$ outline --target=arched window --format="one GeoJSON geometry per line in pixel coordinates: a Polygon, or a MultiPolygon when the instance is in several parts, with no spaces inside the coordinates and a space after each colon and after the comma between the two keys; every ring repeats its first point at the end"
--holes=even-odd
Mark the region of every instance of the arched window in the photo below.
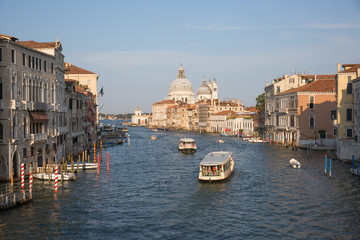
{"type": "Polygon", "coordinates": [[[314,96],[310,96],[309,101],[309,109],[314,109],[315,105],[315,100],[314,96]]]}

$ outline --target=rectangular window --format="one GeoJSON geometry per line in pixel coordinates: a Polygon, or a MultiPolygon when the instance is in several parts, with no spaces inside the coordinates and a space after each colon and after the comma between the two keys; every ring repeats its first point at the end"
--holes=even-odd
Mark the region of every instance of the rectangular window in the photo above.
{"type": "Polygon", "coordinates": [[[24,53],[22,54],[23,58],[23,66],[27,65],[26,64],[26,57],[24,53]]]}
{"type": "Polygon", "coordinates": [[[335,127],[333,130],[333,135],[336,136],[337,136],[337,129],[335,127]]]}
{"type": "Polygon", "coordinates": [[[28,67],[31,68],[31,56],[29,54],[28,59],[28,67]]]}
{"type": "Polygon", "coordinates": [[[277,86],[277,88],[276,92],[279,93],[280,91],[280,86],[277,86]]]}
{"type": "Polygon", "coordinates": [[[44,61],[44,72],[48,71],[47,70],[47,63],[48,62],[44,61]]]}
{"type": "Polygon", "coordinates": [[[35,61],[36,65],[36,69],[38,69],[38,59],[37,57],[35,61]]]}
{"type": "Polygon", "coordinates": [[[51,63],[51,72],[53,75],[54,71],[53,72],[54,69],[54,65],[55,64],[51,63]]]}
{"type": "Polygon", "coordinates": [[[352,136],[353,130],[352,128],[347,128],[346,130],[347,138],[352,138],[353,134],[352,136]]]}
{"type": "Polygon", "coordinates": [[[337,112],[334,108],[332,111],[331,109],[331,120],[336,120],[337,118],[337,112]]]}
{"type": "Polygon", "coordinates": [[[348,82],[347,85],[347,91],[346,89],[347,93],[348,94],[352,94],[352,82],[348,82]]]}
{"type": "Polygon", "coordinates": [[[3,91],[3,86],[1,81],[0,83],[0,100],[3,100],[3,93],[2,95],[3,91]]]}
{"type": "Polygon", "coordinates": [[[36,58],[32,57],[32,68],[36,67],[35,66],[35,59],[36,58]]]}
{"type": "Polygon", "coordinates": [[[294,127],[295,125],[295,115],[290,115],[290,127],[294,127]]]}
{"type": "Polygon", "coordinates": [[[347,117],[347,121],[352,121],[352,108],[348,108],[346,111],[347,115],[346,119],[347,117]]]}
{"type": "Polygon", "coordinates": [[[11,49],[11,63],[15,63],[15,50],[11,49]]]}
{"type": "Polygon", "coordinates": [[[0,62],[2,62],[2,48],[0,48],[0,62]]]}
{"type": "Polygon", "coordinates": [[[280,116],[276,115],[276,126],[279,126],[279,117],[280,116]]]}
{"type": "Polygon", "coordinates": [[[42,63],[40,58],[39,60],[39,69],[41,72],[42,68],[42,64],[41,66],[42,63]]]}
{"type": "Polygon", "coordinates": [[[315,116],[313,115],[309,115],[309,126],[310,128],[314,128],[315,126],[315,116]]]}

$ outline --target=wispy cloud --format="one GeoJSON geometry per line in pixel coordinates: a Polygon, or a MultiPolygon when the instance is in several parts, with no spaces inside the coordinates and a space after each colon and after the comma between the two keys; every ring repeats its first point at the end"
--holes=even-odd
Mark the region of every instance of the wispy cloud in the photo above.
{"type": "Polygon", "coordinates": [[[260,28],[248,26],[222,26],[217,24],[213,25],[201,26],[196,26],[191,24],[187,24],[186,23],[185,28],[199,30],[217,31],[230,31],[247,30],[255,30],[260,28]]]}
{"type": "Polygon", "coordinates": [[[339,24],[333,23],[335,24],[331,24],[311,23],[313,24],[308,24],[289,26],[274,26],[266,27],[244,26],[223,26],[218,24],[201,26],[194,25],[190,24],[187,24],[183,27],[190,29],[198,30],[211,31],[233,31],[254,30],[258,30],[263,29],[261,30],[270,29],[358,29],[360,28],[360,24],[339,24]]]}

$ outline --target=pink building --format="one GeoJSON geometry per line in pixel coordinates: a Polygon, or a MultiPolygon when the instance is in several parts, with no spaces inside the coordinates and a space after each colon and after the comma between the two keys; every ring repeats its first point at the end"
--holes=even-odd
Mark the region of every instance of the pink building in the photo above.
{"type": "Polygon", "coordinates": [[[336,130],[333,126],[333,122],[336,106],[336,86],[335,75],[318,75],[316,76],[307,76],[310,83],[300,87],[290,89],[279,94],[275,95],[275,107],[274,113],[275,117],[274,128],[272,139],[288,145],[302,146],[316,143],[322,145],[335,146],[336,130]]]}

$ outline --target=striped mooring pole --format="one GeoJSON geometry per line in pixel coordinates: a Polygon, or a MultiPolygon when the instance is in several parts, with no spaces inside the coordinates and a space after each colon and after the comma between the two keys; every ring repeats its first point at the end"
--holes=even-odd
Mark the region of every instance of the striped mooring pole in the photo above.
{"type": "Polygon", "coordinates": [[[32,198],[32,187],[33,179],[32,172],[32,168],[30,165],[29,174],[29,190],[31,198],[32,198]]]}
{"type": "Polygon", "coordinates": [[[94,163],[96,163],[96,141],[94,141],[94,163]]]}
{"type": "Polygon", "coordinates": [[[329,175],[331,178],[331,165],[332,159],[330,157],[329,162],[329,175]]]}
{"type": "Polygon", "coordinates": [[[58,167],[56,164],[55,169],[55,193],[57,193],[58,189],[58,167]]]}
{"type": "Polygon", "coordinates": [[[21,189],[24,190],[24,163],[22,163],[21,166],[21,189]]]}

